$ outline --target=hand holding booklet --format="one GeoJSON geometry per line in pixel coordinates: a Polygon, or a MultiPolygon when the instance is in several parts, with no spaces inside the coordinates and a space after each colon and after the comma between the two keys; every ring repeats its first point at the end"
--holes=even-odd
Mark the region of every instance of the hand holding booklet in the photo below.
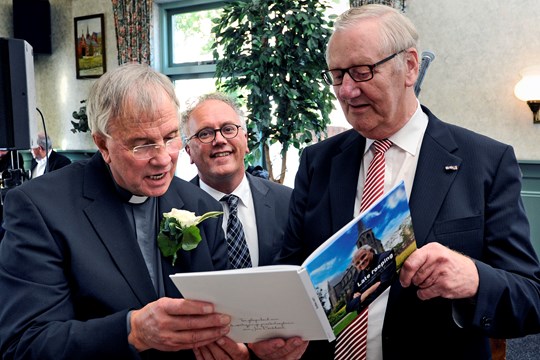
{"type": "Polygon", "coordinates": [[[416,249],[416,245],[404,183],[402,181],[369,208],[338,231],[308,257],[301,266],[289,265],[277,265],[219,271],[175,274],[170,276],[184,298],[212,302],[217,312],[232,316],[230,338],[237,342],[249,343],[277,337],[284,338],[298,336],[306,340],[332,340],[367,306],[394,281],[406,257],[416,249]]]}

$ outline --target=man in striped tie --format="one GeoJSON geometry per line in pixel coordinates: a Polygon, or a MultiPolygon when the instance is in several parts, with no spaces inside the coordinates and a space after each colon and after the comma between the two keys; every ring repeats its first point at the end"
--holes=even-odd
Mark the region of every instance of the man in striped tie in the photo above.
{"type": "MultiPolygon", "coordinates": [[[[364,200],[379,196],[401,180],[405,182],[418,249],[409,256],[391,286],[374,300],[363,315],[367,318],[367,337],[340,344],[340,334],[336,343],[312,342],[304,354],[304,359],[491,359],[489,338],[519,337],[540,331],[540,265],[530,241],[529,225],[520,195],[521,175],[512,147],[462,128],[442,122],[417,100],[414,89],[419,70],[418,34],[413,24],[402,14],[389,6],[367,5],[348,10],[336,19],[334,31],[327,44],[327,69],[323,73],[324,80],[331,86],[352,129],[306,148],[303,152],[295,182],[281,262],[299,264],[323,242],[360,212],[364,200]]],[[[346,299],[347,293],[337,293],[338,298],[346,299]]]]}

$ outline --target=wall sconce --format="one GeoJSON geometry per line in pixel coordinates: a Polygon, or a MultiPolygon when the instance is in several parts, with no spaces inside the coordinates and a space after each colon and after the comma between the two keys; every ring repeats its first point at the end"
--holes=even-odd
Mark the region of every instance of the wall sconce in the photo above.
{"type": "Polygon", "coordinates": [[[540,106],[540,65],[535,66],[531,66],[524,69],[519,74],[523,77],[516,85],[514,89],[514,93],[517,98],[523,101],[526,101],[533,113],[533,123],[540,123],[540,112],[539,114],[540,106]]]}

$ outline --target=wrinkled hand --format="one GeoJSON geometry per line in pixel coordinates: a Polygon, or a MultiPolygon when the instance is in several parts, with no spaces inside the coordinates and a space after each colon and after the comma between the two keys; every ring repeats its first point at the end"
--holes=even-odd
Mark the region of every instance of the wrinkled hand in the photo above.
{"type": "Polygon", "coordinates": [[[194,351],[197,360],[248,360],[250,357],[249,352],[245,344],[241,343],[237,343],[227,337],[222,337],[215,342],[199,348],[195,348],[194,351]]]}
{"type": "Polygon", "coordinates": [[[418,287],[417,295],[421,300],[425,300],[437,297],[441,297],[449,299],[454,299],[469,298],[475,296],[478,290],[479,282],[479,277],[477,268],[473,261],[469,258],[438,243],[429,243],[413,252],[404,263],[401,269],[399,277],[402,287],[408,287],[412,284],[418,287]]]}
{"type": "Polygon", "coordinates": [[[281,339],[279,338],[262,341],[255,343],[248,344],[249,348],[262,360],[271,360],[275,359],[284,360],[293,360],[300,359],[303,354],[306,350],[309,342],[297,337],[286,339],[281,339]]]}
{"type": "Polygon", "coordinates": [[[182,299],[162,298],[150,303],[141,309],[132,311],[130,320],[131,330],[127,340],[140,352],[151,348],[163,351],[175,351],[203,346],[216,341],[229,332],[230,316],[214,313],[214,306],[209,303],[182,299]]]}

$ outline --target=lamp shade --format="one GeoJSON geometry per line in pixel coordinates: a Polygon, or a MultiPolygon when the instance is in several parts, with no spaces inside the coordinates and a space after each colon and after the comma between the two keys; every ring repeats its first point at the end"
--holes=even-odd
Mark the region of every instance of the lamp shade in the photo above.
{"type": "Polygon", "coordinates": [[[519,74],[523,77],[516,85],[514,89],[514,93],[517,98],[523,101],[540,100],[540,64],[535,66],[531,66],[524,69],[519,74]]]}

